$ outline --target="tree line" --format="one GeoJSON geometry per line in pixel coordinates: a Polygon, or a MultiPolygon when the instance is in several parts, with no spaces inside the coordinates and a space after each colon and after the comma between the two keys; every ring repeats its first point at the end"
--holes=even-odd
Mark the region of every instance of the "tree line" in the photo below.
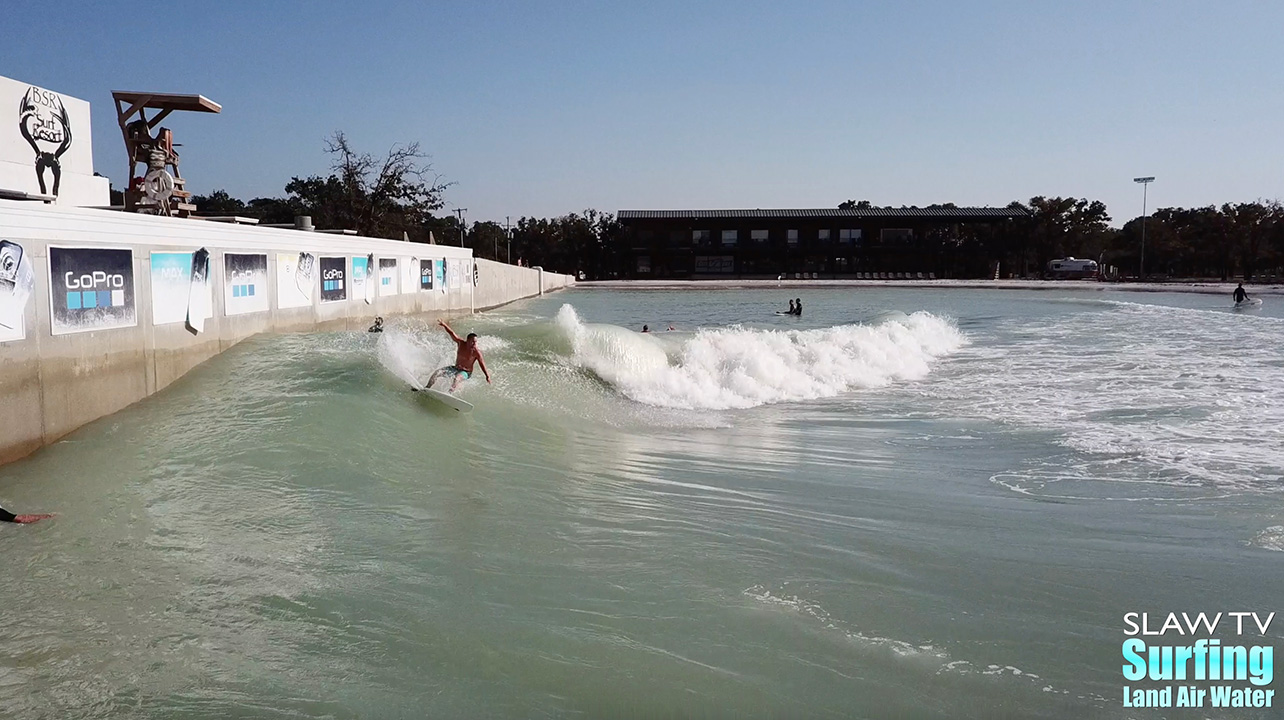
{"type": "MultiPolygon", "coordinates": [[[[1006,207],[1023,211],[1024,216],[1002,223],[969,225],[930,231],[921,244],[923,251],[946,253],[958,277],[987,275],[996,261],[1004,275],[1035,277],[1042,275],[1050,260],[1068,257],[1088,258],[1119,269],[1121,276],[1135,277],[1143,271],[1142,217],[1132,218],[1120,228],[1112,227],[1105,203],[1085,198],[1036,196],[1026,202],[1014,201],[1006,207]]],[[[1276,199],[1192,208],[1159,208],[1145,218],[1144,273],[1149,278],[1251,278],[1284,274],[1284,206],[1276,199]]],[[[845,208],[871,207],[866,201],[848,201],[839,206],[845,208]]],[[[947,204],[929,207],[955,207],[947,204]]]]}
{"type": "MultiPolygon", "coordinates": [[[[418,144],[397,145],[380,157],[355,150],[343,132],[335,132],[324,145],[332,160],[329,174],[290,178],[283,196],[239,200],[221,189],[193,199],[201,215],[235,215],[256,218],[262,224],[292,224],[296,216],[309,215],[317,229],[351,229],[364,236],[468,246],[477,257],[542,266],[549,270],[600,279],[628,273],[628,253],[621,225],[612,214],[591,209],[552,218],[521,217],[509,228],[492,221],[468,223],[445,209],[445,193],[452,185],[437,174],[418,144]]],[[[990,275],[996,262],[1004,275],[1040,276],[1051,259],[1074,256],[1118,267],[1125,276],[1137,276],[1142,261],[1140,216],[1115,229],[1104,203],[1086,198],[1034,196],[1027,202],[1012,201],[1007,207],[1024,211],[1022,216],[1005,222],[933,226],[919,235],[914,250],[934,259],[931,264],[958,278],[990,275]]],[[[1160,208],[1148,216],[1145,223],[1145,266],[1147,276],[1228,278],[1279,275],[1284,264],[1284,207],[1277,199],[1194,208],[1160,208]]],[[[873,208],[868,200],[847,200],[839,208],[873,208]]],[[[930,207],[956,207],[950,203],[930,207]]]]}
{"type": "Polygon", "coordinates": [[[382,157],[356,151],[341,131],[326,140],[325,148],[332,160],[329,174],[290,178],[282,196],[241,200],[221,189],[191,198],[201,216],[237,216],[257,219],[260,224],[293,224],[296,216],[309,216],[317,229],[348,229],[365,236],[424,243],[432,242],[470,247],[476,257],[535,266],[566,273],[584,272],[587,277],[607,277],[619,227],[613,215],[591,209],[550,219],[521,217],[509,228],[494,221],[468,223],[445,209],[445,191],[453,185],[437,174],[417,143],[394,146],[382,157]]]}

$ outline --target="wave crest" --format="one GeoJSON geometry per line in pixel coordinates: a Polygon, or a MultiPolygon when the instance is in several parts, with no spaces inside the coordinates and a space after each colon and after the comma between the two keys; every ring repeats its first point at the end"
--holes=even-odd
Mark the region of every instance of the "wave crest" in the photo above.
{"type": "Polygon", "coordinates": [[[966,336],[951,322],[927,312],[893,316],[871,325],[855,324],[808,330],[767,330],[736,327],[700,330],[696,332],[640,334],[619,326],[584,323],[570,305],[563,305],[555,320],[558,333],[563,336],[571,364],[592,372],[627,397],[640,403],[667,408],[720,410],[755,407],[759,405],[830,397],[853,389],[881,387],[897,381],[926,377],[933,361],[966,345],[966,336]]]}

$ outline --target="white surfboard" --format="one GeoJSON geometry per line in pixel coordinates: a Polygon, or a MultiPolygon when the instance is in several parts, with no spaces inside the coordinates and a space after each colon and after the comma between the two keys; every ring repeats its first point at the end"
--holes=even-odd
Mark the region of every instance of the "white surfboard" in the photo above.
{"type": "Polygon", "coordinates": [[[457,411],[463,413],[468,413],[472,411],[473,405],[452,394],[428,388],[416,387],[412,386],[412,390],[417,392],[421,396],[435,402],[440,403],[457,411]]]}
{"type": "Polygon", "coordinates": [[[1254,307],[1261,306],[1263,302],[1261,298],[1249,298],[1241,302],[1236,302],[1233,307],[1236,309],[1244,309],[1254,307]]]}

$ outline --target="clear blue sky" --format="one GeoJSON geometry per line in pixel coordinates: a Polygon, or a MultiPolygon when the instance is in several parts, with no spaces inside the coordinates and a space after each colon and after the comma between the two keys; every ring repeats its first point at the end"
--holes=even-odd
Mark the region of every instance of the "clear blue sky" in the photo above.
{"type": "Polygon", "coordinates": [[[831,207],[850,197],[887,205],[945,203],[998,206],[1035,195],[1069,195],[1105,200],[1116,225],[1140,213],[1141,191],[1131,178],[1151,174],[1150,208],[1284,197],[1284,3],[1261,2],[661,2],[231,2],[159,4],[9,2],[0,25],[0,74],[91,101],[96,168],[122,185],[125,161],[110,99],[113,88],[203,94],[223,104],[223,114],[175,116],[167,122],[183,144],[183,171],[196,193],[222,188],[241,198],[281,194],[290,176],[326,173],[325,136],[343,129],[360,149],[380,153],[396,142],[419,141],[451,186],[446,210],[466,206],[468,221],[600,209],[831,207]],[[168,17],[168,26],[148,29],[147,18],[168,17]]]}

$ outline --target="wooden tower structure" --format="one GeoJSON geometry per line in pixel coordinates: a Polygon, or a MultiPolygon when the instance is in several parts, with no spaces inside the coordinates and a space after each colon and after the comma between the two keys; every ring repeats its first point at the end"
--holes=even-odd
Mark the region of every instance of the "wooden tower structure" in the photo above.
{"type": "Polygon", "coordinates": [[[184,189],[185,182],[179,170],[180,159],[172,131],[158,125],[174,111],[221,113],[220,105],[200,95],[191,95],[114,91],[113,98],[129,161],[129,181],[124,191],[125,211],[188,217],[196,208],[190,201],[191,193],[184,189]],[[141,163],[143,167],[140,174],[137,167],[141,163]],[[152,118],[146,117],[150,109],[152,118]]]}

